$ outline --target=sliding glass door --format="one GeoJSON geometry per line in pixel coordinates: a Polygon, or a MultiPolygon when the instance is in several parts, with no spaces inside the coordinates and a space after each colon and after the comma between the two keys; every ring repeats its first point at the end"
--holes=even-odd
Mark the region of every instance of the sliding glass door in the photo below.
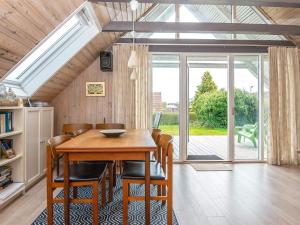
{"type": "Polygon", "coordinates": [[[177,54],[152,54],[152,80],[153,100],[152,104],[153,112],[163,112],[160,126],[161,130],[174,136],[174,159],[182,161],[189,160],[221,160],[225,161],[254,160],[263,160],[267,159],[269,96],[268,65],[268,56],[261,54],[195,54],[179,53],[177,54]]]}

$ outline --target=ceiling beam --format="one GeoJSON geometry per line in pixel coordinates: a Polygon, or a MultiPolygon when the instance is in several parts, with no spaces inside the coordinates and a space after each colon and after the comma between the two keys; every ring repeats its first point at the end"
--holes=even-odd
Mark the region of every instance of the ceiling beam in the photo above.
{"type": "Polygon", "coordinates": [[[149,51],[152,52],[195,52],[200,53],[198,52],[209,53],[267,53],[268,51],[268,47],[266,46],[196,46],[176,45],[153,45],[149,46],[149,51]]]}
{"type": "MultiPolygon", "coordinates": [[[[260,34],[283,35],[292,35],[296,36],[300,35],[300,26],[296,25],[288,25],[266,24],[255,24],[233,23],[204,23],[198,22],[194,23],[190,22],[135,22],[135,31],[137,32],[150,33],[154,32],[161,33],[177,33],[175,32],[184,33],[219,33],[242,34],[260,34]]],[[[124,21],[111,21],[108,25],[103,28],[102,32],[128,32],[132,31],[132,22],[124,21]]]]}
{"type": "MultiPolygon", "coordinates": [[[[300,8],[300,4],[299,0],[138,0],[139,3],[143,3],[168,4],[196,4],[217,5],[237,5],[244,6],[271,7],[285,7],[300,8]]],[[[101,2],[130,2],[130,0],[90,0],[88,1],[96,3],[101,2]]]]}
{"type": "MultiPolygon", "coordinates": [[[[294,42],[289,41],[273,40],[230,40],[210,39],[159,39],[137,38],[134,42],[138,44],[157,45],[206,45],[237,46],[295,46],[294,42]]],[[[115,43],[123,44],[128,43],[132,43],[133,40],[130,38],[121,38],[115,43]]]]}

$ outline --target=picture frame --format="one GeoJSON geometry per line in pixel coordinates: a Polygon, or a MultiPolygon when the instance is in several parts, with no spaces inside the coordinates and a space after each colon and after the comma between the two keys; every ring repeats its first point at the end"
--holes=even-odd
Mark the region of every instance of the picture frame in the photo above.
{"type": "Polygon", "coordinates": [[[105,82],[86,82],[86,96],[103,97],[105,96],[105,82]]]}

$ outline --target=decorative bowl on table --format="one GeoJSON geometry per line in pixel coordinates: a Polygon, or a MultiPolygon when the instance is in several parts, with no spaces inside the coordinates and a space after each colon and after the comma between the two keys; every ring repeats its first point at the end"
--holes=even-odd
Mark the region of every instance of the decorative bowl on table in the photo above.
{"type": "Polygon", "coordinates": [[[106,129],[104,130],[100,130],[99,132],[107,137],[118,137],[123,134],[126,133],[126,130],[122,129],[106,129]]]}

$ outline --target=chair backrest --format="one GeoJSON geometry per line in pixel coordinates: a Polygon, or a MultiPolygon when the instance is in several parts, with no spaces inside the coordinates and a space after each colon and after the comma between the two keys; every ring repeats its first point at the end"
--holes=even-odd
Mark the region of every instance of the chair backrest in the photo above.
{"type": "Polygon", "coordinates": [[[161,112],[156,112],[155,117],[152,128],[157,129],[159,128],[159,126],[162,114],[161,112]]]}
{"type": "Polygon", "coordinates": [[[172,141],[173,143],[173,138],[171,135],[165,134],[160,134],[159,139],[158,147],[160,148],[161,154],[161,163],[163,170],[168,177],[168,179],[172,177],[173,159],[173,146],[172,141]]]}
{"type": "Polygon", "coordinates": [[[157,145],[158,145],[159,139],[161,132],[161,130],[159,129],[152,129],[152,134],[151,134],[153,139],[156,144],[157,145]]]}
{"type": "Polygon", "coordinates": [[[86,129],[80,129],[75,131],[70,135],[73,137],[79,136],[80,135],[86,132],[87,131],[89,130],[86,129]]]}
{"type": "Polygon", "coordinates": [[[56,136],[49,139],[47,145],[47,151],[50,151],[51,155],[51,159],[50,160],[54,159],[56,156],[56,149],[55,151],[56,146],[57,146],[71,139],[72,138],[68,135],[59,135],[61,136],[56,136]]]}
{"type": "MultiPolygon", "coordinates": [[[[158,146],[159,142],[159,139],[161,134],[161,130],[159,129],[152,129],[152,138],[157,146],[158,146]]],[[[159,162],[161,161],[161,152],[159,147],[156,152],[154,154],[155,159],[159,162]]]]}
{"type": "Polygon", "coordinates": [[[96,124],[96,129],[125,129],[125,125],[120,123],[104,123],[100,124],[96,124]]]}
{"type": "Polygon", "coordinates": [[[56,136],[49,139],[47,145],[47,180],[48,186],[53,180],[53,170],[55,165],[54,160],[57,156],[56,151],[56,147],[61,144],[71,139],[72,138],[68,135],[59,135],[61,136],[56,136]]]}
{"type": "Polygon", "coordinates": [[[93,129],[93,125],[91,124],[85,123],[83,124],[63,124],[63,134],[71,134],[72,136],[72,133],[80,129],[88,130],[93,129]]]}

